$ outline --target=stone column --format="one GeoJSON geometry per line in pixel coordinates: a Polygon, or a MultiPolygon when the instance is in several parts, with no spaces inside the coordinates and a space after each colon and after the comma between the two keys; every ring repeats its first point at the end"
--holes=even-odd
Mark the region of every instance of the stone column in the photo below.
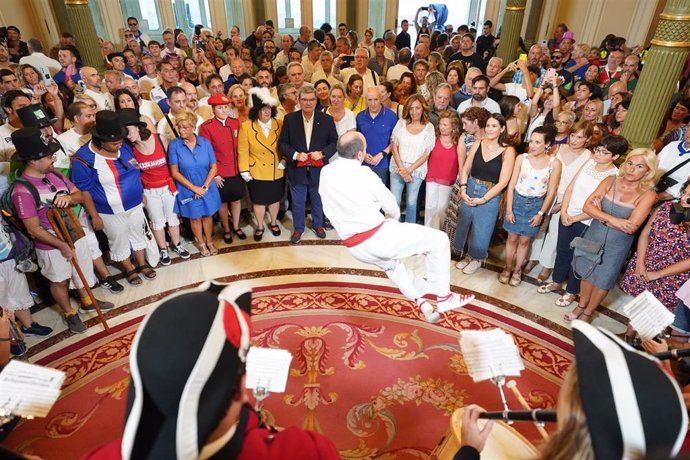
{"type": "Polygon", "coordinates": [[[526,4],[526,0],[507,0],[506,8],[502,24],[500,43],[497,52],[497,56],[502,58],[504,65],[516,59],[518,55],[517,51],[526,4]]]}
{"type": "Polygon", "coordinates": [[[659,20],[648,56],[635,91],[622,132],[634,148],[651,146],[675,89],[677,81],[687,60],[690,49],[690,0],[668,0],[659,20]]]}
{"type": "Polygon", "coordinates": [[[89,9],[88,0],[65,0],[65,6],[69,22],[72,26],[71,32],[76,38],[81,56],[83,65],[94,67],[100,71],[103,71],[103,61],[96,31],[89,9]]]}

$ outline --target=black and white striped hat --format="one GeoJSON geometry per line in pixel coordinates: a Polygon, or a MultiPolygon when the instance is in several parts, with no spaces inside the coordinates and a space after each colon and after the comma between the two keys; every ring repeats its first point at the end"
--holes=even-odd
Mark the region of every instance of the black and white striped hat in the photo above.
{"type": "Polygon", "coordinates": [[[130,355],[131,377],[121,451],[122,459],[157,458],[165,459],[229,458],[228,449],[235,449],[231,442],[234,432],[220,438],[223,442],[205,446],[205,442],[226,414],[232,400],[237,393],[244,372],[251,331],[250,312],[251,294],[246,285],[239,283],[227,286],[206,282],[193,290],[181,292],[167,298],[144,319],[134,339],[130,355]]]}
{"type": "Polygon", "coordinates": [[[665,458],[674,456],[679,450],[687,432],[688,420],[687,412],[681,392],[673,376],[666,372],[658,360],[650,355],[629,346],[609,331],[597,328],[582,321],[573,321],[572,325],[579,390],[596,459],[623,459],[640,458],[646,454],[660,455],[665,458]]]}

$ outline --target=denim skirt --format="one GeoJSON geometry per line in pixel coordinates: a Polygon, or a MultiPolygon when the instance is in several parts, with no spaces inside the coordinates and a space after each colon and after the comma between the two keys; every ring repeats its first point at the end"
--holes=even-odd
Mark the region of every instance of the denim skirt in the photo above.
{"type": "Polygon", "coordinates": [[[530,227],[530,221],[541,209],[545,198],[544,196],[536,197],[530,197],[524,196],[514,191],[512,209],[515,219],[515,223],[511,224],[506,218],[503,222],[503,227],[507,232],[530,237],[536,236],[539,230],[540,226],[530,227]]]}

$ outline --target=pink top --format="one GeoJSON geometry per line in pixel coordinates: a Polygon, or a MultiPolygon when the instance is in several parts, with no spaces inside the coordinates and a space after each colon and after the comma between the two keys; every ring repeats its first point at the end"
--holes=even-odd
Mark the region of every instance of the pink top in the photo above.
{"type": "Polygon", "coordinates": [[[440,139],[437,139],[429,157],[426,181],[435,183],[446,186],[452,186],[457,178],[459,166],[457,151],[457,144],[454,144],[449,148],[444,147],[440,139]]]}

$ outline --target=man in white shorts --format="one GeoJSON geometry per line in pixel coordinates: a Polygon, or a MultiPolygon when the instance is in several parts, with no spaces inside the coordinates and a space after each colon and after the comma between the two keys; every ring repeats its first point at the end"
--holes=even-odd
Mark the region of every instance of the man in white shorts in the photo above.
{"type": "Polygon", "coordinates": [[[349,132],[339,138],[337,149],[340,159],[323,167],[319,189],[324,209],[351,254],[360,261],[376,265],[381,268],[406,297],[414,300],[428,322],[438,322],[441,313],[464,306],[474,299],[474,295],[461,295],[450,292],[450,245],[447,235],[441,231],[415,224],[399,222],[400,210],[393,195],[370,168],[361,167],[366,154],[366,142],[364,136],[357,132],[349,132]],[[427,274],[426,280],[416,276],[402,263],[401,259],[418,254],[425,254],[427,274]],[[436,300],[436,310],[426,298],[427,294],[436,300]]]}
{"type": "MultiPolygon", "coordinates": [[[[48,219],[48,209],[50,205],[60,208],[66,208],[75,204],[83,204],[83,195],[64,175],[53,169],[54,159],[53,154],[60,148],[56,141],[46,139],[38,128],[22,128],[12,134],[12,140],[17,150],[12,160],[24,162],[24,171],[12,190],[12,201],[17,213],[35,244],[38,263],[42,273],[50,282],[50,291],[57,304],[61,309],[69,330],[74,333],[82,333],[86,331],[86,327],[70,304],[68,291],[70,283],[78,290],[82,304],[81,311],[91,311],[94,307],[70,261],[76,260],[91,287],[96,282],[91,257],[85,237],[74,242],[74,248],[56,237],[48,219]],[[38,204],[30,189],[22,181],[29,183],[38,193],[38,204]]],[[[114,307],[112,303],[101,302],[101,309],[108,309],[114,307]]]]}

